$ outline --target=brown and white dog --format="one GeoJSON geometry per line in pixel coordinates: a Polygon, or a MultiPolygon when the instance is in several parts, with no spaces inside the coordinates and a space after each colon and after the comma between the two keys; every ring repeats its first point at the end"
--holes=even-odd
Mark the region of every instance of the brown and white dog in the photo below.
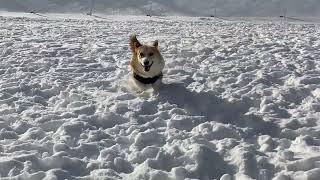
{"type": "Polygon", "coordinates": [[[133,73],[130,79],[130,84],[134,91],[138,92],[142,92],[148,89],[158,90],[162,82],[162,78],[163,76],[162,71],[164,67],[165,63],[163,58],[161,54],[160,54],[158,42],[157,40],[149,44],[142,44],[137,40],[136,35],[130,36],[130,46],[132,53],[132,58],[130,64],[131,69],[133,73]]]}

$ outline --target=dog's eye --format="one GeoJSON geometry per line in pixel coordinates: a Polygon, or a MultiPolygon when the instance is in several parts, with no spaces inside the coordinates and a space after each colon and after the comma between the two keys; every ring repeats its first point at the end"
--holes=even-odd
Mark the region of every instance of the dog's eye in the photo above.
{"type": "Polygon", "coordinates": [[[149,53],[149,56],[153,56],[153,53],[149,53]]]}
{"type": "Polygon", "coordinates": [[[144,53],[140,53],[140,57],[144,57],[145,56],[144,53]]]}

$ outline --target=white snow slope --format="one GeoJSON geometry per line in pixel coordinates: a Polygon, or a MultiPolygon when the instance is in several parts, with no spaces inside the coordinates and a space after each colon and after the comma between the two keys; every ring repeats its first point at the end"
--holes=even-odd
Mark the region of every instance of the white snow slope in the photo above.
{"type": "Polygon", "coordinates": [[[92,6],[94,12],[98,12],[106,14],[144,14],[148,13],[153,14],[177,15],[200,16],[206,16],[214,14],[214,8],[218,16],[270,16],[277,17],[286,11],[287,16],[316,16],[320,17],[320,0],[0,0],[0,10],[27,12],[33,11],[42,13],[51,12],[58,12],[63,13],[78,12],[87,13],[92,6]]]}
{"type": "Polygon", "coordinates": [[[81,179],[172,180],[197,179],[246,180],[250,179],[265,180],[319,180],[320,174],[320,25],[315,23],[297,23],[274,19],[237,21],[225,21],[217,19],[169,17],[143,17],[125,16],[96,18],[92,17],[71,19],[56,18],[55,14],[47,17],[11,17],[7,15],[0,17],[0,150],[0,179],[45,180],[81,179]],[[128,66],[130,57],[127,38],[135,32],[142,41],[159,39],[161,51],[166,61],[164,84],[158,93],[143,97],[138,97],[126,89],[124,83],[130,73],[128,66]]]}

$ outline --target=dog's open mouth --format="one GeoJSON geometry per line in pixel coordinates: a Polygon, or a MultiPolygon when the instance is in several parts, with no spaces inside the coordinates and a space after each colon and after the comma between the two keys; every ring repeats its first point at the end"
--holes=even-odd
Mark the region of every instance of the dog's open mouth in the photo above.
{"type": "Polygon", "coordinates": [[[153,62],[149,65],[142,65],[141,63],[141,65],[144,69],[145,72],[148,72],[153,64],[153,62]]]}

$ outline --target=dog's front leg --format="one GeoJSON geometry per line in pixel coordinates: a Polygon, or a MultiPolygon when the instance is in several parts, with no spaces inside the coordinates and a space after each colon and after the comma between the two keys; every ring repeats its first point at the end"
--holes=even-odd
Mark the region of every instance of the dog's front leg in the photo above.
{"type": "Polygon", "coordinates": [[[158,80],[153,84],[152,85],[153,90],[154,88],[154,91],[158,91],[162,84],[162,80],[160,79],[158,80]]]}

